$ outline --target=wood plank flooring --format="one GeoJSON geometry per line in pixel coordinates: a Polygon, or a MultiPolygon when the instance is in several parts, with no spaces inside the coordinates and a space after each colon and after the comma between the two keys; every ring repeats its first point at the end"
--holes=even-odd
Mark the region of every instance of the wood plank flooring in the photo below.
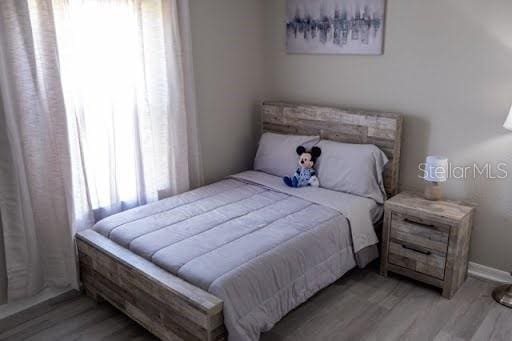
{"type": "MultiPolygon", "coordinates": [[[[332,340],[440,340],[495,340],[512,341],[512,311],[495,303],[490,296],[495,283],[469,278],[452,300],[441,298],[439,290],[398,276],[386,278],[379,276],[376,269],[364,270],[354,270],[289,314],[270,331],[261,336],[263,341],[332,340]]],[[[0,328],[0,340],[156,340],[153,336],[107,303],[97,304],[85,296],[78,296],[56,303],[51,309],[27,322],[4,329],[0,328]]]]}

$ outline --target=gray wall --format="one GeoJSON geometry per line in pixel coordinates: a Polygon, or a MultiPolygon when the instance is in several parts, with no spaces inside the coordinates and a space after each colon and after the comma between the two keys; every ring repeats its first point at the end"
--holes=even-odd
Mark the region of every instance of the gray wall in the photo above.
{"type": "Polygon", "coordinates": [[[3,233],[1,213],[0,209],[0,305],[7,303],[7,277],[5,257],[5,250],[3,233]]]}
{"type": "Polygon", "coordinates": [[[191,0],[192,39],[198,101],[199,127],[206,182],[211,182],[233,173],[248,169],[251,165],[256,143],[258,108],[260,102],[263,98],[263,15],[263,2],[259,0],[191,0]]]}
{"type": "MultiPolygon", "coordinates": [[[[0,305],[1,305],[7,302],[7,277],[5,257],[5,249],[3,229],[2,220],[2,212],[5,208],[4,203],[0,196],[0,305]]],[[[10,161],[10,157],[7,135],[5,118],[3,110],[3,104],[1,94],[0,97],[0,177],[6,177],[8,173],[3,170],[8,166],[8,162],[10,161]]]]}
{"type": "Polygon", "coordinates": [[[286,54],[284,36],[285,0],[265,0],[265,73],[268,98],[400,112],[406,114],[401,171],[401,186],[406,189],[423,189],[423,182],[418,178],[417,165],[428,154],[444,154],[456,165],[502,161],[509,162],[509,180],[450,180],[445,186],[446,197],[473,200],[479,204],[472,244],[471,259],[476,262],[508,271],[512,270],[512,135],[501,128],[512,100],[512,0],[388,0],[384,56],[319,56],[286,54]]]}

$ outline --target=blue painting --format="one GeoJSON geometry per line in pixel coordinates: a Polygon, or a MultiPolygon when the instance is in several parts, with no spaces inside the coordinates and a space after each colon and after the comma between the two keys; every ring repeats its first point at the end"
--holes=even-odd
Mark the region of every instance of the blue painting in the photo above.
{"type": "Polygon", "coordinates": [[[352,54],[379,55],[383,53],[384,22],[385,16],[385,0],[287,0],[286,40],[288,53],[337,54],[352,54]]]}

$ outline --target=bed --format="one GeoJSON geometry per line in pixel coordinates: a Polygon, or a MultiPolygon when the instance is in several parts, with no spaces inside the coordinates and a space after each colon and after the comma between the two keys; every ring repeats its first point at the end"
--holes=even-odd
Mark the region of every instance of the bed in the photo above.
{"type": "MultiPolygon", "coordinates": [[[[235,340],[255,340],[288,312],[356,266],[363,267],[377,256],[374,226],[381,214],[382,207],[370,199],[320,188],[287,189],[279,177],[255,171],[247,171],[192,191],[104,219],[93,228],[77,234],[81,279],[86,293],[95,299],[105,299],[160,338],[166,340],[218,340],[227,338],[235,340]]],[[[360,144],[374,144],[384,152],[390,161],[384,172],[384,185],[388,196],[397,192],[402,122],[402,115],[280,103],[264,103],[262,109],[262,130],[289,134],[320,135],[323,139],[360,144]]]]}

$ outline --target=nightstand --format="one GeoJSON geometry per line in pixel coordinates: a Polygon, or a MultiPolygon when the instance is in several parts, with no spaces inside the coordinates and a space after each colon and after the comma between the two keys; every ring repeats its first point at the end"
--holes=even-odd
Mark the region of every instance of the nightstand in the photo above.
{"type": "Polygon", "coordinates": [[[442,288],[442,295],[447,298],[451,298],[467,278],[469,248],[475,207],[455,201],[430,201],[425,199],[419,194],[408,192],[403,192],[385,202],[385,211],[382,241],[381,264],[381,275],[386,276],[390,271],[442,288]]]}

